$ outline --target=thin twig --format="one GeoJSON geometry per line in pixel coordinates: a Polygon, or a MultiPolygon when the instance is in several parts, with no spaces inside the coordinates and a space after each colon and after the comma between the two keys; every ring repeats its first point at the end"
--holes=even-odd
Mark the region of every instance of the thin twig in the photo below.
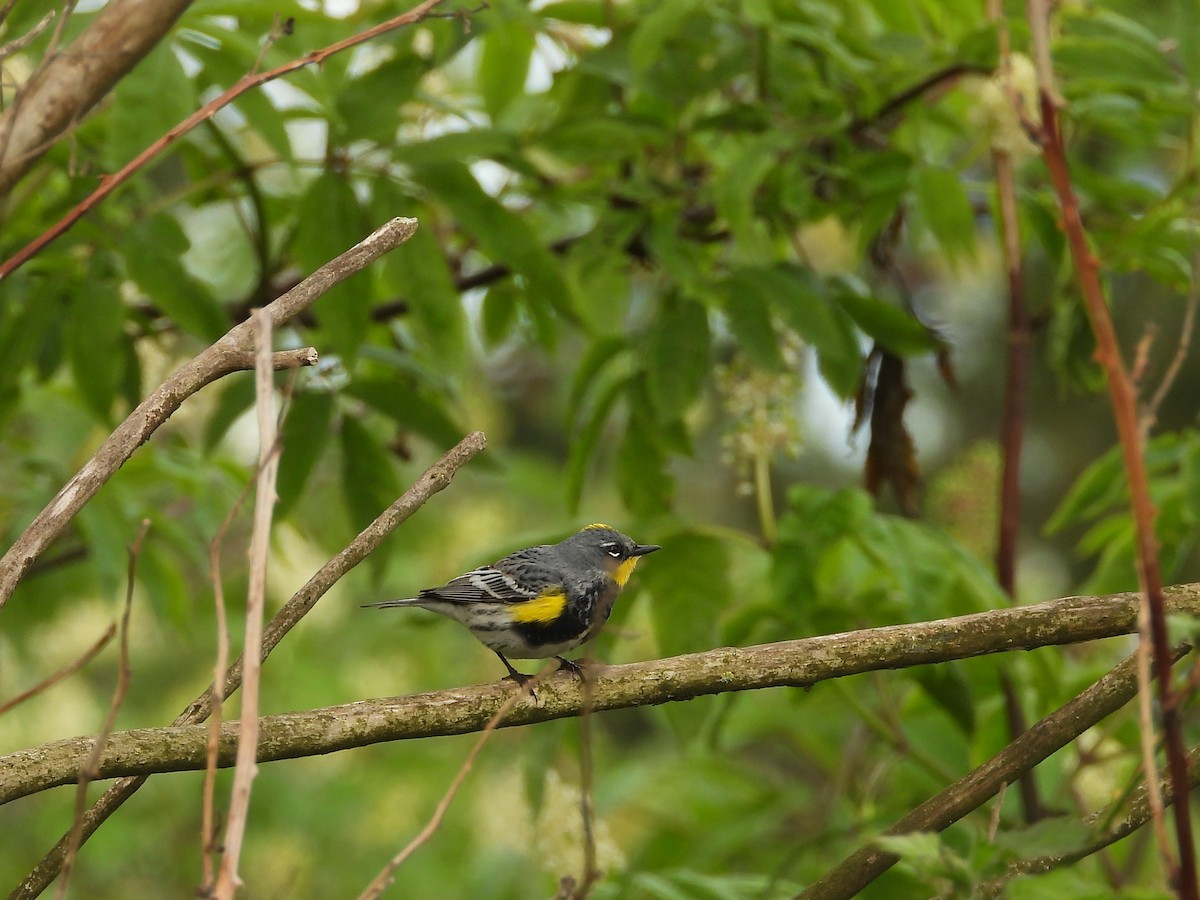
{"type": "Polygon", "coordinates": [[[1135,531],[1138,576],[1148,610],[1149,625],[1169,775],[1179,798],[1172,808],[1179,859],[1163,859],[1178,894],[1186,900],[1196,900],[1199,894],[1194,840],[1187,793],[1182,791],[1187,775],[1183,737],[1172,672],[1162,580],[1155,529],[1155,509],[1150,493],[1135,389],[1128,376],[1098,270],[1098,262],[1092,254],[1068,166],[1058,110],[1062,103],[1054,88],[1046,0],[1029,0],[1028,15],[1039,79],[1043,157],[1056,195],[1081,292],[1097,346],[1096,358],[1105,370],[1112,410],[1122,451],[1135,531]]]}
{"type": "Polygon", "coordinates": [[[1192,279],[1189,288],[1179,340],[1175,353],[1161,381],[1150,400],[1143,409],[1139,423],[1142,440],[1144,443],[1157,420],[1158,412],[1166,396],[1176,381],[1189,352],[1197,315],[1197,309],[1200,304],[1200,250],[1193,255],[1192,268],[1192,279]]]}
{"type": "MultiPolygon", "coordinates": [[[[1027,414],[1032,328],[1026,295],[1014,166],[1011,154],[995,145],[991,153],[996,182],[1002,252],[1005,268],[1008,302],[1007,357],[1000,442],[1002,458],[998,529],[995,560],[998,582],[1011,603],[1016,601],[1017,555],[1022,505],[1020,473],[1027,414]]],[[[1001,669],[999,676],[1010,738],[1015,738],[1025,730],[1027,722],[1018,691],[1009,672],[1001,669]]],[[[1034,823],[1045,815],[1035,775],[1032,771],[1021,775],[1019,782],[1019,794],[1025,822],[1034,823]]],[[[987,0],[987,18],[997,24],[1000,41],[1000,66],[1010,90],[1011,48],[1001,1],[987,0]]]]}
{"type": "Polygon", "coordinates": [[[203,884],[198,896],[209,897],[215,886],[213,862],[219,854],[216,830],[215,795],[218,747],[222,717],[222,699],[225,695],[225,678],[229,655],[229,638],[226,609],[221,573],[220,556],[225,537],[243,506],[252,486],[257,483],[258,473],[256,468],[253,478],[244,486],[209,545],[210,579],[213,585],[217,636],[217,643],[212,694],[212,712],[209,720],[207,754],[203,791],[201,844],[203,884]]]}
{"type": "Polygon", "coordinates": [[[87,801],[87,789],[89,782],[99,776],[99,763],[114,728],[117,715],[126,696],[131,675],[129,659],[129,626],[138,560],[144,540],[151,525],[150,519],[144,519],[132,545],[128,551],[127,586],[119,630],[119,652],[117,684],[101,729],[93,741],[91,749],[84,764],[80,770],[73,822],[56,896],[60,900],[66,897],[73,865],[80,844],[87,801]]]}
{"type": "Polygon", "coordinates": [[[103,179],[99,187],[50,228],[0,265],[0,282],[72,227],[77,221],[175,141],[249,90],[309,65],[318,65],[331,56],[402,27],[419,21],[443,0],[423,0],[418,5],[404,13],[368,29],[265,72],[245,75],[238,82],[175,126],[115,173],[103,179]]]}
{"type": "Polygon", "coordinates": [[[27,34],[12,40],[0,46],[0,63],[9,56],[24,49],[36,39],[49,25],[54,19],[57,14],[55,10],[50,10],[43,17],[27,34]]]}
{"type": "MultiPolygon", "coordinates": [[[[425,471],[411,487],[340,552],[327,562],[273,617],[264,634],[263,660],[337,581],[374,551],[387,536],[421,507],[431,496],[447,487],[457,471],[485,448],[487,438],[480,432],[472,432],[425,471]]],[[[139,774],[119,780],[95,802],[85,817],[82,837],[85,841],[130,797],[145,783],[147,775],[139,774]]],[[[10,895],[10,900],[33,900],[58,876],[68,840],[64,835],[10,895]]],[[[174,724],[178,726],[202,723],[211,714],[214,694],[212,685],[176,717],[174,724]]],[[[241,684],[241,663],[238,659],[225,673],[224,700],[241,684]]]]}
{"type": "Polygon", "coordinates": [[[544,670],[521,684],[516,684],[505,700],[488,721],[443,796],[438,803],[431,818],[418,834],[398,853],[389,861],[360,895],[358,900],[377,900],[393,882],[396,871],[410,858],[412,854],[429,840],[438,829],[450,805],[487,741],[503,720],[519,701],[539,686],[544,675],[544,670]]]}
{"type": "MultiPolygon", "coordinates": [[[[1114,803],[1087,816],[1082,823],[1089,828],[1099,828],[1100,832],[1085,844],[1066,852],[1020,860],[1009,865],[1004,875],[979,886],[984,897],[999,896],[1008,882],[1021,875],[1041,873],[1073,863],[1099,852],[1136,832],[1153,818],[1149,798],[1153,789],[1148,780],[1136,786],[1126,809],[1124,796],[1114,803]]],[[[1188,752],[1189,786],[1194,789],[1200,782],[1200,748],[1194,748],[1188,752]]],[[[1169,804],[1175,800],[1169,781],[1162,781],[1156,786],[1158,791],[1166,795],[1165,802],[1169,804]]]]}
{"type": "Polygon", "coordinates": [[[210,579],[213,585],[217,638],[216,656],[214,670],[212,713],[209,722],[209,734],[204,783],[202,793],[202,824],[201,843],[203,884],[199,896],[209,897],[214,887],[214,859],[218,853],[214,810],[217,767],[217,755],[224,691],[224,678],[229,656],[229,637],[220,563],[220,553],[224,539],[248,495],[250,484],[248,481],[209,545],[210,579]]]}
{"type": "Polygon", "coordinates": [[[1144,600],[1139,606],[1137,622],[1138,643],[1136,652],[1140,689],[1138,696],[1139,740],[1148,793],[1148,805],[1153,821],[1153,832],[1163,859],[1171,860],[1170,841],[1165,822],[1165,809],[1160,791],[1155,738],[1152,683],[1151,639],[1149,625],[1148,605],[1144,600]]]}
{"type": "MultiPolygon", "coordinates": [[[[1129,657],[1069,702],[1041,720],[989,760],[955,783],[923,803],[883,833],[889,835],[943,830],[986,802],[999,791],[1001,785],[1012,782],[1020,772],[1028,770],[1133,699],[1138,690],[1135,657],[1129,657]]],[[[797,896],[797,900],[840,900],[854,896],[897,862],[899,858],[871,841],[812,883],[797,896]]],[[[1172,656],[1182,656],[1184,651],[1180,650],[1172,656]]]]}
{"type": "Polygon", "coordinates": [[[237,872],[248,813],[252,782],[257,773],[256,755],[259,731],[258,705],[263,643],[263,627],[267,568],[279,457],[272,365],[272,332],[270,314],[264,309],[257,309],[251,316],[257,335],[256,406],[259,435],[259,470],[256,482],[256,499],[250,545],[250,575],[248,584],[243,652],[244,665],[237,758],[224,842],[224,851],[214,893],[217,900],[231,900],[242,882],[237,872]]]}
{"type": "Polygon", "coordinates": [[[593,810],[594,782],[593,738],[592,721],[595,704],[595,674],[592,667],[586,665],[581,667],[583,702],[580,718],[580,808],[583,843],[583,870],[579,879],[571,888],[571,900],[585,900],[601,876],[597,863],[593,810]]]}
{"type": "Polygon", "coordinates": [[[62,14],[59,18],[44,56],[44,61],[39,68],[44,67],[45,63],[56,55],[67,25],[79,0],[64,0],[62,14]]]}
{"type": "Polygon", "coordinates": [[[0,704],[0,716],[17,706],[58,683],[76,672],[92,660],[113,638],[117,632],[117,623],[110,624],[97,641],[78,658],[41,681],[10,699],[0,704]]]}

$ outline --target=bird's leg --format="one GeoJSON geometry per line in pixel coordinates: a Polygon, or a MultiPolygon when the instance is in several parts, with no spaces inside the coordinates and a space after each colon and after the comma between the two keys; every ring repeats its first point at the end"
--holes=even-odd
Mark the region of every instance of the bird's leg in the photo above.
{"type": "Polygon", "coordinates": [[[494,651],[498,657],[505,666],[509,673],[508,678],[512,679],[519,685],[523,686],[534,678],[531,676],[523,674],[517,671],[499,651],[494,651]]]}

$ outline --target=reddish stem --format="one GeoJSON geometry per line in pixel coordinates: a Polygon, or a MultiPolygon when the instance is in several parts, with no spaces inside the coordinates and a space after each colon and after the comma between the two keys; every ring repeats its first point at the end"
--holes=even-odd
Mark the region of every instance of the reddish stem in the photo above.
{"type": "Polygon", "coordinates": [[[1187,766],[1171,670],[1171,657],[1154,525],[1155,511],[1150,497],[1138,417],[1136,393],[1121,356],[1119,345],[1098,273],[1098,262],[1091,252],[1070,177],[1063,144],[1057,108],[1048,91],[1041,90],[1043,156],[1062,212],[1062,223],[1073,258],[1084,302],[1097,343],[1096,358],[1104,368],[1116,425],[1123,454],[1136,533],[1139,578],[1149,614],[1150,629],[1170,780],[1177,801],[1172,808],[1179,851],[1179,865],[1172,875],[1179,897],[1197,899],[1197,875],[1187,789],[1187,766]]]}
{"type": "Polygon", "coordinates": [[[114,174],[101,176],[99,187],[54,225],[0,265],[0,281],[5,278],[68,230],[80,219],[146,164],[182,136],[201,123],[213,117],[218,111],[249,90],[306,66],[323,62],[328,57],[403,26],[419,21],[443,0],[424,0],[410,10],[387,21],[268,71],[243,76],[238,82],[172,128],[114,174]]]}

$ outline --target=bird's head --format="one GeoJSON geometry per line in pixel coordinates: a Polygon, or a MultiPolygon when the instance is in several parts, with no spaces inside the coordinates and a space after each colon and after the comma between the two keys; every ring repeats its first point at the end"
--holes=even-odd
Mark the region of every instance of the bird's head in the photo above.
{"type": "Polygon", "coordinates": [[[641,557],[662,548],[657,545],[642,545],[608,525],[593,523],[565,540],[564,547],[585,556],[588,565],[596,567],[609,574],[619,587],[624,587],[641,557]]]}

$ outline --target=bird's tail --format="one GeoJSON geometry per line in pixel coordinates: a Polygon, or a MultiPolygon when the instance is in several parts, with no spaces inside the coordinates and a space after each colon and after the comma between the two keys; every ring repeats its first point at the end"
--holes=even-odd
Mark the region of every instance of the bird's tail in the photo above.
{"type": "Polygon", "coordinates": [[[361,608],[385,608],[400,607],[418,605],[419,601],[415,598],[406,598],[402,599],[394,599],[368,604],[361,605],[361,608]]]}

